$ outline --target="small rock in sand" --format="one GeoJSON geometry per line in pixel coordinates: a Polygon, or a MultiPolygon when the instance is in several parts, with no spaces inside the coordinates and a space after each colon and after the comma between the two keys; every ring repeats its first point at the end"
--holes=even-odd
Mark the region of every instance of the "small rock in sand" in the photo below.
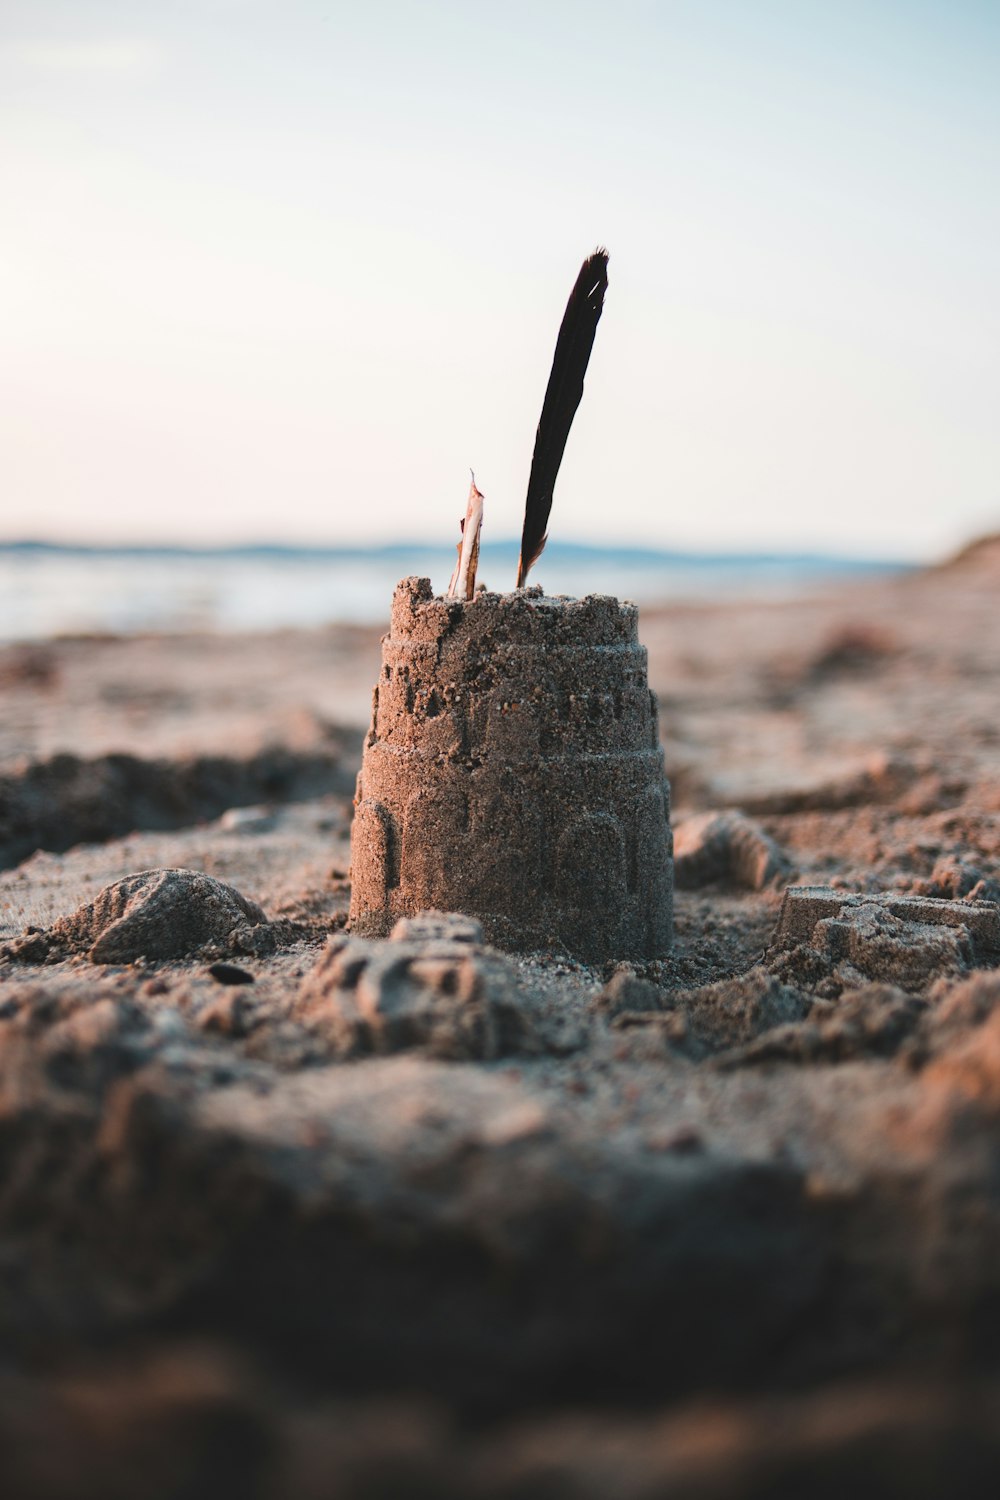
{"type": "Polygon", "coordinates": [[[217,962],[209,966],[208,974],[219,983],[228,986],[241,986],[255,983],[255,976],[246,970],[235,965],[224,962],[217,962]]]}

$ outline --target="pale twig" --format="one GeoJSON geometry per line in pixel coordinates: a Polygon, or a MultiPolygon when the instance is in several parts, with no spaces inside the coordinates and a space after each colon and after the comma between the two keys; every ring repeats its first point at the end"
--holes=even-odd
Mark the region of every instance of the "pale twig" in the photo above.
{"type": "Polygon", "coordinates": [[[474,594],[479,551],[480,532],[483,518],[483,496],[476,486],[474,472],[472,477],[465,518],[461,523],[461,539],[458,545],[458,560],[447,591],[449,597],[472,599],[474,594]]]}

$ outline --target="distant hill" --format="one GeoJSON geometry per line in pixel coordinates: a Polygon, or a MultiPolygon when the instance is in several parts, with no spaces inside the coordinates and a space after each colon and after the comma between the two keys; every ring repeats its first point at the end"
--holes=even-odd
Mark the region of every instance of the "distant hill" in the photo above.
{"type": "Polygon", "coordinates": [[[1000,583],[1000,531],[975,539],[940,566],[940,570],[957,571],[973,574],[980,577],[996,578],[1000,583]]]}

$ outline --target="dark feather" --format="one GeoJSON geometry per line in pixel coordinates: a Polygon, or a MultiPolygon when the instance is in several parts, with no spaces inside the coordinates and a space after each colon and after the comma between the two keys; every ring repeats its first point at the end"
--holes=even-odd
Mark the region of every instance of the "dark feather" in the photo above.
{"type": "Polygon", "coordinates": [[[569,299],[561,325],[537,431],[528,485],[516,587],[522,587],[529,570],[544,548],[553,492],[572,422],[582,396],[586,372],[607,287],[607,252],[600,248],[585,261],[569,299]]]}

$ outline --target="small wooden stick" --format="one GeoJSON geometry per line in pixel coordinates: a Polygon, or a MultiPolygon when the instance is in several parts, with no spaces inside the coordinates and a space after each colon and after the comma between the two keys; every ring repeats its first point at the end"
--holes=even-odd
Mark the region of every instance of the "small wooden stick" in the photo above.
{"type": "Polygon", "coordinates": [[[472,476],[465,519],[461,522],[461,539],[458,545],[458,561],[449,584],[448,597],[457,597],[471,600],[474,595],[479,552],[480,533],[483,517],[483,496],[476,486],[474,474],[470,469],[472,476]]]}

